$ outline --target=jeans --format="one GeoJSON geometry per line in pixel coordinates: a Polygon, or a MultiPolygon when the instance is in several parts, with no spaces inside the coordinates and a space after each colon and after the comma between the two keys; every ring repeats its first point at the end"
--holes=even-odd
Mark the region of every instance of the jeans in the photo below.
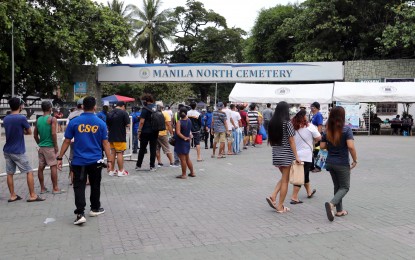
{"type": "Polygon", "coordinates": [[[350,186],[350,166],[348,165],[340,165],[326,164],[326,168],[330,173],[334,186],[334,196],[332,200],[330,202],[336,206],[337,213],[343,210],[342,203],[342,198],[346,195],[349,190],[350,186]]]}
{"type": "Polygon", "coordinates": [[[140,148],[138,155],[138,159],[136,165],[136,166],[141,167],[144,157],[144,156],[148,143],[150,143],[150,168],[154,168],[155,166],[156,152],[157,146],[158,132],[153,132],[149,133],[141,133],[140,148]]]}
{"type": "Polygon", "coordinates": [[[208,130],[204,130],[203,132],[205,147],[208,147],[208,140],[210,136],[210,148],[214,147],[213,146],[213,141],[214,137],[209,128],[208,130]]]}
{"type": "Polygon", "coordinates": [[[85,193],[86,184],[88,175],[89,179],[91,191],[90,196],[91,210],[97,210],[101,207],[100,200],[100,193],[101,173],[102,167],[97,164],[90,164],[92,165],[80,166],[72,165],[72,169],[74,173],[73,186],[75,198],[75,202],[76,210],[73,212],[76,214],[84,214],[85,206],[86,206],[85,193]]]}
{"type": "Polygon", "coordinates": [[[241,152],[240,146],[242,139],[242,132],[241,128],[235,128],[237,129],[233,129],[232,133],[234,141],[232,146],[233,148],[233,153],[235,153],[236,154],[241,152]]]}
{"type": "Polygon", "coordinates": [[[132,146],[133,144],[132,150],[136,152],[138,149],[138,133],[136,132],[134,133],[133,131],[132,138],[132,146]]]}
{"type": "Polygon", "coordinates": [[[267,135],[268,137],[268,129],[270,120],[264,120],[264,124],[263,124],[267,135]]]}

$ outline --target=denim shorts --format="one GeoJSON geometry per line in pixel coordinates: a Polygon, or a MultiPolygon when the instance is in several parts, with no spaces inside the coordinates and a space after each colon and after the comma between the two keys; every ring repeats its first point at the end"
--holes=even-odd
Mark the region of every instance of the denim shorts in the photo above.
{"type": "Polygon", "coordinates": [[[15,174],[16,170],[16,166],[18,167],[21,173],[27,173],[32,172],[32,167],[30,166],[28,158],[26,154],[14,154],[4,153],[4,157],[6,162],[6,171],[8,175],[12,175],[15,174]]]}

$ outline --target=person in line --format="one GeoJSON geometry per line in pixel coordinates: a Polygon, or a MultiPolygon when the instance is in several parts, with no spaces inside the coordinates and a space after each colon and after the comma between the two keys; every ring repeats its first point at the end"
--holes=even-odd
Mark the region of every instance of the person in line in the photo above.
{"type": "Polygon", "coordinates": [[[231,133],[226,130],[229,129],[227,124],[226,115],[222,110],[224,106],[223,102],[218,102],[216,108],[217,106],[217,111],[213,111],[212,126],[211,131],[214,136],[213,148],[213,152],[211,156],[211,158],[215,158],[216,146],[219,141],[220,145],[217,159],[226,158],[225,154],[225,150],[226,134],[230,134],[231,133]]]}
{"type": "Polygon", "coordinates": [[[400,115],[396,115],[396,117],[391,120],[391,127],[393,131],[392,130],[392,135],[399,135],[399,129],[400,129],[402,124],[400,119],[400,115]]]}
{"type": "Polygon", "coordinates": [[[228,127],[227,130],[226,138],[227,144],[227,154],[230,155],[234,155],[233,151],[232,153],[233,148],[233,144],[234,140],[232,134],[233,129],[237,126],[236,125],[231,115],[232,115],[232,111],[227,106],[227,102],[223,102],[224,106],[225,107],[221,110],[226,114],[227,121],[226,119],[227,127],[228,127]]]}
{"type": "MultiPolygon", "coordinates": [[[[63,115],[64,116],[61,110],[58,108],[56,111],[56,113],[54,113],[54,117],[57,119],[63,119],[63,115]]],[[[59,123],[58,121],[57,127],[58,125],[57,130],[58,134],[59,133],[63,131],[63,130],[62,126],[64,122],[60,121],[59,123]]]]}
{"type": "Polygon", "coordinates": [[[170,136],[173,136],[173,131],[171,122],[171,118],[169,112],[165,110],[163,110],[163,105],[161,101],[159,104],[156,103],[162,111],[165,121],[166,130],[160,131],[158,137],[157,142],[157,146],[156,157],[158,164],[157,166],[160,167],[164,166],[161,160],[161,156],[160,151],[162,149],[164,154],[166,154],[166,155],[169,160],[170,167],[176,167],[178,166],[174,165],[173,157],[172,153],[170,149],[169,138],[168,134],[170,134],[170,136]]]}
{"type": "MultiPolygon", "coordinates": [[[[323,120],[323,116],[320,112],[320,104],[317,102],[313,102],[311,105],[311,111],[312,115],[311,122],[314,126],[316,126],[319,132],[322,133],[323,120]]],[[[313,154],[313,159],[312,164],[310,170],[315,173],[317,172],[321,172],[321,171],[320,167],[316,166],[315,163],[314,159],[317,155],[319,151],[319,149],[314,149],[313,154]]],[[[319,147],[319,143],[317,143],[316,142],[315,147],[319,147]]]]}
{"type": "Polygon", "coordinates": [[[104,101],[103,103],[103,107],[101,111],[98,113],[97,114],[98,118],[100,118],[104,122],[106,123],[109,110],[109,105],[110,105],[108,101],[104,101]]]}
{"type": "Polygon", "coordinates": [[[283,205],[288,190],[289,176],[290,168],[294,160],[298,163],[302,163],[298,155],[294,138],[295,133],[294,128],[290,120],[288,103],[282,101],[277,104],[275,112],[269,124],[269,143],[272,147],[272,153],[273,165],[279,168],[282,175],[280,180],[277,183],[271,195],[266,199],[269,205],[279,213],[284,213],[291,210],[283,205]],[[279,198],[278,202],[275,200],[279,192],[279,198]]]}
{"type": "Polygon", "coordinates": [[[138,131],[140,116],[141,115],[140,108],[138,107],[133,107],[132,110],[132,112],[130,116],[132,117],[133,128],[132,131],[132,143],[133,149],[132,153],[135,154],[136,154],[139,148],[138,143],[138,131]]]}
{"type": "Polygon", "coordinates": [[[31,135],[32,133],[30,126],[25,116],[21,115],[20,114],[24,107],[24,103],[22,99],[14,97],[8,101],[11,111],[12,112],[3,118],[3,126],[5,130],[6,142],[3,148],[3,153],[6,163],[7,183],[10,194],[10,198],[7,202],[15,202],[23,198],[15,193],[14,186],[14,175],[16,171],[16,166],[20,171],[22,173],[26,173],[27,184],[29,191],[29,198],[26,202],[31,202],[44,201],[44,199],[37,195],[34,190],[34,181],[33,172],[26,154],[24,135],[31,135]]]}
{"type": "Polygon", "coordinates": [[[206,113],[202,119],[202,120],[204,123],[204,137],[205,149],[209,149],[209,147],[212,149],[213,147],[213,142],[214,136],[213,136],[211,131],[212,119],[212,107],[208,107],[206,113]],[[209,138],[209,142],[210,146],[209,146],[208,145],[208,140],[209,138]]]}
{"type": "Polygon", "coordinates": [[[371,130],[371,134],[376,135],[380,135],[380,128],[381,128],[380,124],[383,123],[383,120],[379,118],[377,114],[375,114],[374,113],[373,118],[371,118],[370,124],[371,130]]]}
{"type": "Polygon", "coordinates": [[[197,162],[202,162],[203,160],[201,156],[200,140],[201,138],[200,133],[202,124],[202,120],[201,115],[196,109],[196,104],[197,103],[193,102],[190,105],[191,109],[186,113],[188,117],[192,123],[192,130],[191,128],[194,144],[195,148],[196,146],[197,156],[197,162]]]}
{"type": "Polygon", "coordinates": [[[115,108],[110,112],[108,114],[107,118],[108,136],[108,140],[110,144],[111,152],[111,157],[108,157],[110,161],[114,162],[109,169],[109,176],[113,176],[124,177],[129,175],[128,171],[124,170],[124,162],[123,153],[127,150],[126,133],[126,129],[129,127],[130,123],[129,115],[126,111],[126,104],[122,101],[118,101],[115,108]],[[115,159],[117,160],[118,170],[115,170],[115,159]]]}
{"type": "Polygon", "coordinates": [[[411,135],[410,134],[410,130],[412,127],[412,121],[408,114],[404,113],[402,117],[402,124],[401,129],[402,135],[407,136],[411,135]]]}
{"type": "Polygon", "coordinates": [[[34,137],[35,141],[39,147],[38,152],[39,165],[38,168],[38,177],[41,189],[40,193],[43,194],[49,192],[44,183],[44,170],[47,165],[50,166],[51,174],[51,179],[53,188],[52,191],[53,194],[60,194],[66,191],[59,189],[58,184],[57,166],[57,162],[56,157],[59,151],[58,149],[57,136],[57,125],[58,127],[57,119],[51,115],[52,111],[52,103],[49,101],[44,101],[40,104],[44,115],[37,119],[34,130],[34,137]]]}
{"type": "MultiPolygon", "coordinates": [[[[179,113],[180,109],[186,106],[183,104],[178,104],[178,109],[173,115],[172,122],[173,130],[175,133],[176,126],[176,122],[180,120],[179,113]]],[[[178,166],[180,165],[180,161],[178,156],[177,153],[174,152],[174,165],[178,166]]]]}
{"type": "Polygon", "coordinates": [[[182,174],[175,177],[183,180],[187,178],[186,174],[187,166],[191,172],[187,175],[190,177],[196,177],[193,166],[192,162],[189,156],[190,148],[191,132],[192,124],[187,115],[187,109],[183,106],[179,111],[180,120],[176,122],[176,139],[175,146],[174,150],[178,155],[180,159],[181,167],[182,174]]]}
{"type": "Polygon", "coordinates": [[[267,108],[263,110],[262,114],[263,116],[263,124],[267,134],[268,136],[268,129],[269,123],[273,115],[273,110],[271,108],[271,104],[269,103],[266,104],[267,108]]]}
{"type": "Polygon", "coordinates": [[[247,149],[247,146],[249,142],[248,127],[249,129],[249,120],[247,114],[246,110],[245,112],[245,107],[244,105],[240,105],[239,108],[239,112],[241,116],[241,120],[243,128],[243,149],[247,149]]]}
{"type": "Polygon", "coordinates": [[[326,125],[326,131],[323,135],[320,145],[321,149],[327,149],[328,153],[326,161],[326,168],[330,173],[334,187],[334,196],[331,201],[325,203],[326,214],[329,221],[334,221],[334,216],[333,210],[335,206],[337,213],[334,215],[340,217],[349,214],[343,207],[342,200],[349,190],[350,186],[350,175],[351,171],[357,164],[357,153],[355,148],[352,130],[349,126],[345,125],[345,111],[343,107],[339,106],[332,109],[326,125]],[[353,161],[350,166],[349,157],[349,152],[352,157],[353,161]]]}
{"type": "MultiPolygon", "coordinates": [[[[102,150],[104,150],[107,158],[111,158],[110,146],[108,140],[108,133],[106,124],[94,114],[96,107],[96,99],[90,96],[83,99],[83,103],[84,113],[70,121],[65,132],[65,139],[63,143],[59,154],[57,158],[58,162],[58,169],[62,171],[62,159],[73,139],[73,156],[72,167],[74,174],[74,181],[73,186],[75,198],[75,204],[76,208],[74,212],[76,214],[75,225],[81,225],[87,221],[84,214],[86,203],[85,196],[85,192],[87,177],[89,178],[91,190],[90,201],[90,205],[91,209],[89,215],[91,218],[105,213],[105,209],[101,207],[100,198],[101,179],[102,177],[101,173],[103,165],[102,154],[102,150]]],[[[113,161],[108,160],[108,167],[112,167],[113,161]]]]}
{"type": "Polygon", "coordinates": [[[154,97],[150,94],[145,94],[140,98],[143,102],[143,106],[142,111],[140,118],[138,133],[138,137],[140,141],[140,149],[138,155],[138,159],[136,165],[135,170],[140,171],[144,157],[148,144],[150,144],[150,171],[156,171],[157,169],[155,166],[157,143],[159,131],[153,131],[151,124],[151,111],[156,111],[157,107],[154,103],[154,97]]]}
{"type": "Polygon", "coordinates": [[[231,115],[232,119],[236,126],[233,128],[232,133],[234,142],[233,143],[233,153],[235,154],[239,154],[241,151],[240,146],[242,139],[242,129],[241,131],[242,126],[241,117],[239,112],[238,112],[235,104],[231,104],[230,107],[232,113],[231,115]]]}
{"type": "MultiPolygon", "coordinates": [[[[308,123],[306,110],[301,110],[293,117],[292,122],[295,132],[294,138],[298,155],[300,160],[304,162],[304,186],[306,190],[307,194],[307,198],[312,198],[316,191],[316,189],[311,189],[309,177],[310,165],[311,167],[313,152],[313,148],[314,142],[321,141],[321,135],[316,127],[312,124],[308,123]]],[[[296,204],[303,203],[298,197],[298,195],[301,185],[294,185],[290,204],[296,204]]]]}
{"type": "Polygon", "coordinates": [[[252,142],[251,146],[254,147],[256,146],[255,142],[257,134],[258,133],[260,120],[258,111],[256,111],[256,106],[255,104],[251,104],[249,107],[249,111],[247,112],[248,122],[248,142],[252,142]]]}

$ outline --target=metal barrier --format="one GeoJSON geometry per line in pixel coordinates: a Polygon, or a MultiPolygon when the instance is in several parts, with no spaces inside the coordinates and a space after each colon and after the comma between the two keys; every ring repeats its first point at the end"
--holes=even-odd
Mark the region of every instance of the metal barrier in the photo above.
{"type": "MultiPolygon", "coordinates": [[[[34,126],[37,120],[28,120],[32,130],[32,135],[25,135],[24,138],[25,138],[26,154],[28,156],[30,165],[33,167],[33,171],[37,171],[38,161],[38,147],[34,139],[33,134],[34,126]]],[[[5,132],[3,125],[3,121],[0,120],[0,147],[1,151],[0,162],[0,176],[6,176],[5,169],[5,160],[2,151],[6,141],[5,132]]],[[[138,160],[132,158],[133,154],[132,152],[133,148],[132,137],[132,131],[133,127],[132,122],[132,118],[130,115],[130,126],[127,132],[127,151],[123,154],[126,159],[130,161],[138,160]]],[[[63,132],[57,132],[58,136],[57,137],[59,148],[60,149],[64,139],[64,133],[68,119],[57,119],[59,124],[61,124],[63,132]]],[[[65,167],[69,166],[69,160],[68,162],[69,154],[69,148],[63,158],[63,166],[65,167]]],[[[49,166],[45,169],[48,170],[49,166]]],[[[18,170],[16,173],[20,173],[18,170]]]]}

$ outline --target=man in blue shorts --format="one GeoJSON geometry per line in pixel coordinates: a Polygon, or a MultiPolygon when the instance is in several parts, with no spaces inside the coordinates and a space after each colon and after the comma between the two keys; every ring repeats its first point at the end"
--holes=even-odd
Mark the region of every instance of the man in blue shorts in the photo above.
{"type": "MultiPolygon", "coordinates": [[[[107,125],[94,114],[96,107],[96,101],[94,97],[87,97],[83,99],[84,113],[70,121],[65,132],[65,139],[63,143],[59,154],[57,158],[58,162],[58,169],[62,170],[62,159],[71,142],[71,139],[74,138],[73,149],[72,169],[74,173],[73,187],[75,196],[75,201],[76,209],[74,212],[77,216],[74,222],[75,226],[86,222],[84,212],[86,204],[85,197],[85,188],[88,175],[91,189],[90,201],[91,205],[90,217],[94,217],[104,213],[106,211],[101,207],[100,200],[100,195],[101,171],[103,166],[102,153],[103,148],[108,159],[110,157],[110,147],[108,141],[107,125]]],[[[109,164],[114,162],[108,161],[109,164]]]]}
{"type": "Polygon", "coordinates": [[[24,135],[31,135],[32,133],[30,126],[25,116],[21,115],[20,114],[24,106],[24,102],[19,98],[14,97],[9,100],[9,105],[11,109],[11,113],[4,118],[3,123],[6,135],[6,142],[3,149],[5,161],[6,161],[7,183],[10,193],[10,198],[7,202],[13,202],[23,199],[18,195],[15,194],[14,187],[14,183],[13,178],[16,171],[16,167],[18,167],[21,173],[26,173],[28,187],[29,189],[29,198],[26,202],[32,202],[43,201],[45,200],[37,195],[34,190],[34,181],[32,169],[29,163],[28,157],[25,153],[25,146],[24,135]]]}
{"type": "MultiPolygon", "coordinates": [[[[322,134],[323,119],[323,115],[320,112],[320,104],[317,102],[315,102],[311,104],[311,112],[313,115],[311,121],[312,124],[317,127],[318,131],[318,132],[322,134]]],[[[314,156],[315,157],[316,157],[318,153],[319,150],[318,149],[314,149],[313,154],[312,166],[310,168],[311,171],[314,172],[321,172],[321,169],[317,166],[315,166],[314,156]]],[[[319,142],[315,144],[315,148],[319,146],[319,142]]]]}

